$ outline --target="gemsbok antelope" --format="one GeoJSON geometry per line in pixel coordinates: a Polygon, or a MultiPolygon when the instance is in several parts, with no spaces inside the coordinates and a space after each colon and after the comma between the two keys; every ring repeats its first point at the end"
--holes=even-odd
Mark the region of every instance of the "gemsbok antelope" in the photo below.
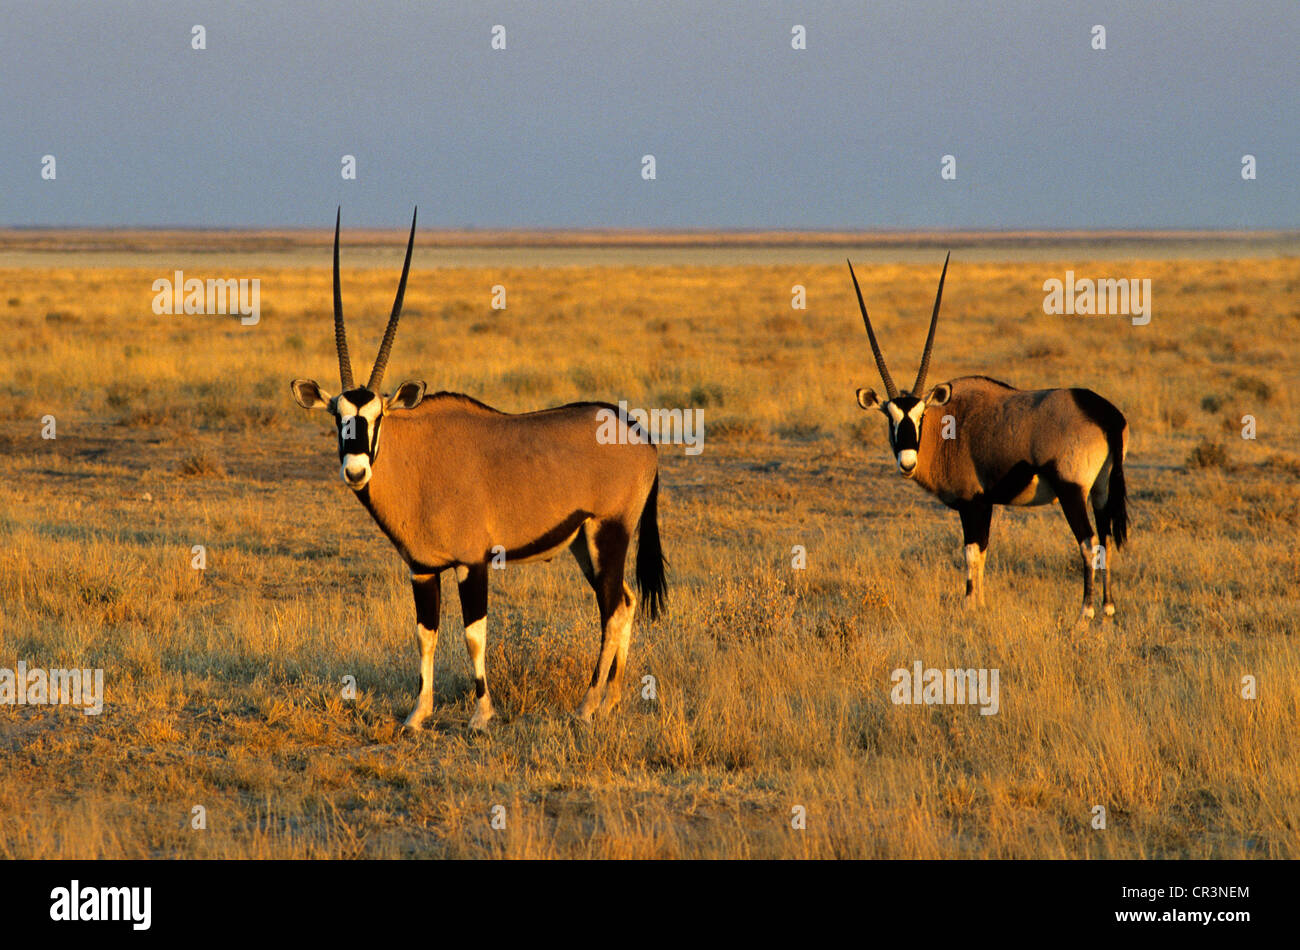
{"type": "Polygon", "coordinates": [[[333,397],[312,380],[295,379],[290,387],[302,408],[328,410],[336,423],[342,478],[388,537],[409,568],[415,603],[416,635],[420,652],[420,692],[404,726],[416,730],[432,712],[434,659],[440,616],[440,576],[444,570],[455,570],[464,622],[466,647],[474,670],[476,705],[469,726],[483,730],[494,713],[484,671],[489,565],[550,559],[567,546],[596,594],[602,628],[602,647],[579,713],[584,720],[609,711],[619,699],[636,601],[624,581],[625,562],[634,529],[640,529],[635,571],[642,605],[653,619],[666,603],[666,581],[657,520],[657,449],[650,441],[600,444],[597,411],[616,408],[602,403],[577,403],[524,414],[503,413],[463,394],[443,392],[427,395],[425,381],[405,381],[390,395],[380,389],[400,315],[415,236],[414,214],[405,260],[391,314],[368,383],[355,387],[348,351],[340,289],[338,216],[334,239],[333,268],[334,327],[342,391],[333,397]]]}
{"type": "Polygon", "coordinates": [[[960,514],[966,566],[966,607],[984,606],[984,569],[993,505],[1032,506],[1059,500],[1082,556],[1084,588],[1080,627],[1093,619],[1094,569],[1101,573],[1104,615],[1111,617],[1115,611],[1110,582],[1110,539],[1118,549],[1127,539],[1126,490],[1122,464],[1127,450],[1127,423],[1121,412],[1102,396],[1083,388],[1024,391],[984,376],[958,377],[926,391],[925,387],[948,261],[946,257],[917,378],[910,391],[900,393],[892,379],[878,343],[851,262],[849,268],[869,340],[887,396],[883,401],[872,389],[857,389],[857,402],[862,409],[878,409],[887,417],[889,442],[900,472],[960,514]],[[1095,534],[1089,520],[1089,501],[1098,524],[1095,534]]]}

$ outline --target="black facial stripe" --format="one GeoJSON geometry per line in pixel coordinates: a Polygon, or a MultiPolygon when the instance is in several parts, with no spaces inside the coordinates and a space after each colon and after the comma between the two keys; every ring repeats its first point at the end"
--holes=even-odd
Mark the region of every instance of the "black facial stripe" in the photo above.
{"type": "Polygon", "coordinates": [[[338,425],[340,436],[340,458],[350,454],[360,454],[369,455],[371,443],[369,437],[368,422],[363,416],[350,417],[352,424],[352,431],[349,437],[344,438],[344,419],[338,419],[338,425]]]}
{"type": "Polygon", "coordinates": [[[908,449],[915,450],[919,449],[919,439],[916,426],[910,417],[905,417],[896,427],[894,446],[896,452],[900,452],[908,449]]]}

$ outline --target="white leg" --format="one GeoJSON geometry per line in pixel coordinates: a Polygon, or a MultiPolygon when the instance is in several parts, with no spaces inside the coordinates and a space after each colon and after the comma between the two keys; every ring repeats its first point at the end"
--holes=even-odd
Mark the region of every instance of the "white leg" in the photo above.
{"type": "Polygon", "coordinates": [[[1094,561],[1097,539],[1095,535],[1078,543],[1082,559],[1084,576],[1084,597],[1077,625],[1080,629],[1088,626],[1095,615],[1093,604],[1094,561]]]}
{"type": "Polygon", "coordinates": [[[412,729],[418,728],[432,712],[433,696],[434,655],[438,638],[438,630],[426,628],[417,621],[416,634],[421,653],[420,668],[420,690],[416,706],[404,722],[405,726],[412,729]]]}
{"type": "Polygon", "coordinates": [[[963,606],[968,610],[974,609],[980,602],[980,554],[978,545],[974,543],[964,545],[964,550],[966,570],[966,593],[963,606]]]}
{"type": "Polygon", "coordinates": [[[420,652],[420,688],[417,704],[404,723],[407,728],[417,729],[432,712],[434,672],[434,658],[438,637],[438,629],[440,614],[440,578],[439,574],[413,575],[411,579],[416,609],[416,637],[420,652]]]}
{"type": "Polygon", "coordinates": [[[485,661],[486,631],[486,618],[481,618],[467,625],[465,632],[465,640],[468,654],[473,666],[476,692],[476,708],[469,724],[470,728],[476,730],[485,730],[489,721],[495,715],[486,682],[485,661]]]}
{"type": "Polygon", "coordinates": [[[617,638],[617,645],[613,663],[600,708],[602,713],[609,713],[620,700],[633,620],[635,613],[635,599],[631,590],[624,583],[623,588],[623,605],[611,620],[611,626],[617,638]]]}

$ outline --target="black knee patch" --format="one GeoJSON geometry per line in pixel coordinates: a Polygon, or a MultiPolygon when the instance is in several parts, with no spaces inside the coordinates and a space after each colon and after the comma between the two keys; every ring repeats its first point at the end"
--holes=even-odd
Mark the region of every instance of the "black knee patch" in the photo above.
{"type": "Polygon", "coordinates": [[[417,581],[412,580],[417,622],[427,629],[437,631],[440,620],[440,577],[436,575],[430,579],[417,581]]]}

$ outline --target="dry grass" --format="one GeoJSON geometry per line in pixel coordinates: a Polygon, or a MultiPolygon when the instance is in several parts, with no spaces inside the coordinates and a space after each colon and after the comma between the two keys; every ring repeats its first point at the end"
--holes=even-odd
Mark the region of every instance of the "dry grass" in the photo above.
{"type": "MultiPolygon", "coordinates": [[[[409,586],[397,556],[336,477],[332,424],[295,407],[286,382],[301,374],[335,382],[326,268],[261,270],[261,325],[243,328],[233,317],[152,315],[150,282],[172,271],[166,255],[142,256],[136,269],[0,269],[0,303],[10,332],[0,362],[0,665],[104,667],[108,704],[99,718],[64,708],[0,707],[0,857],[280,856],[745,857],[1300,857],[1300,769],[1293,735],[1300,708],[1296,641],[1300,422],[1289,405],[1300,348],[1300,260],[953,263],[932,379],[982,372],[1027,387],[1083,384],[1112,398],[1131,420],[1132,545],[1116,558],[1120,622],[1073,635],[1078,589],[1072,541],[1057,507],[995,517],[986,613],[964,614],[958,518],[890,471],[883,422],[856,409],[853,388],[876,383],[844,266],[711,267],[704,252],[699,267],[448,268],[413,273],[390,376],[466,392],[512,412],[585,397],[705,407],[705,453],[664,450],[661,525],[671,566],[671,616],[635,629],[629,682],[657,678],[657,703],[630,688],[617,715],[588,729],[569,720],[598,648],[594,605],[572,562],[525,567],[494,576],[487,670],[501,718],[485,738],[466,734],[472,692],[453,589],[446,584],[433,729],[410,739],[395,728],[413,701],[416,671],[409,586]],[[1153,322],[1043,316],[1041,282],[1065,272],[1151,277],[1157,305],[1153,322]],[[891,705],[889,671],[919,659],[928,665],[1000,668],[1001,712],[891,705]],[[509,311],[488,308],[494,283],[508,286],[509,311]],[[789,309],[793,283],[808,286],[809,310],[789,309]],[[1239,419],[1257,417],[1259,440],[1241,440],[1239,419]],[[207,808],[207,831],[189,829],[192,806],[207,808]],[[807,830],[790,829],[791,806],[807,807],[807,830]],[[1259,699],[1239,698],[1242,676],[1257,678],[1259,699]],[[57,440],[39,438],[43,415],[57,417],[57,440]],[[792,546],[808,548],[808,570],[791,569],[792,546]],[[207,570],[190,569],[194,544],[207,546],[207,570]],[[1224,446],[1224,456],[1196,464],[1200,445],[1224,446]],[[1095,804],[1110,812],[1105,832],[1089,827],[1095,804]],[[496,804],[506,806],[504,831],[488,824],[496,804]],[[357,678],[357,700],[342,698],[343,677],[357,678]]],[[[937,272],[936,266],[869,265],[862,275],[884,346],[904,377],[915,368],[937,272]]],[[[394,287],[393,267],[344,274],[356,362],[373,354],[394,287]]]]}

